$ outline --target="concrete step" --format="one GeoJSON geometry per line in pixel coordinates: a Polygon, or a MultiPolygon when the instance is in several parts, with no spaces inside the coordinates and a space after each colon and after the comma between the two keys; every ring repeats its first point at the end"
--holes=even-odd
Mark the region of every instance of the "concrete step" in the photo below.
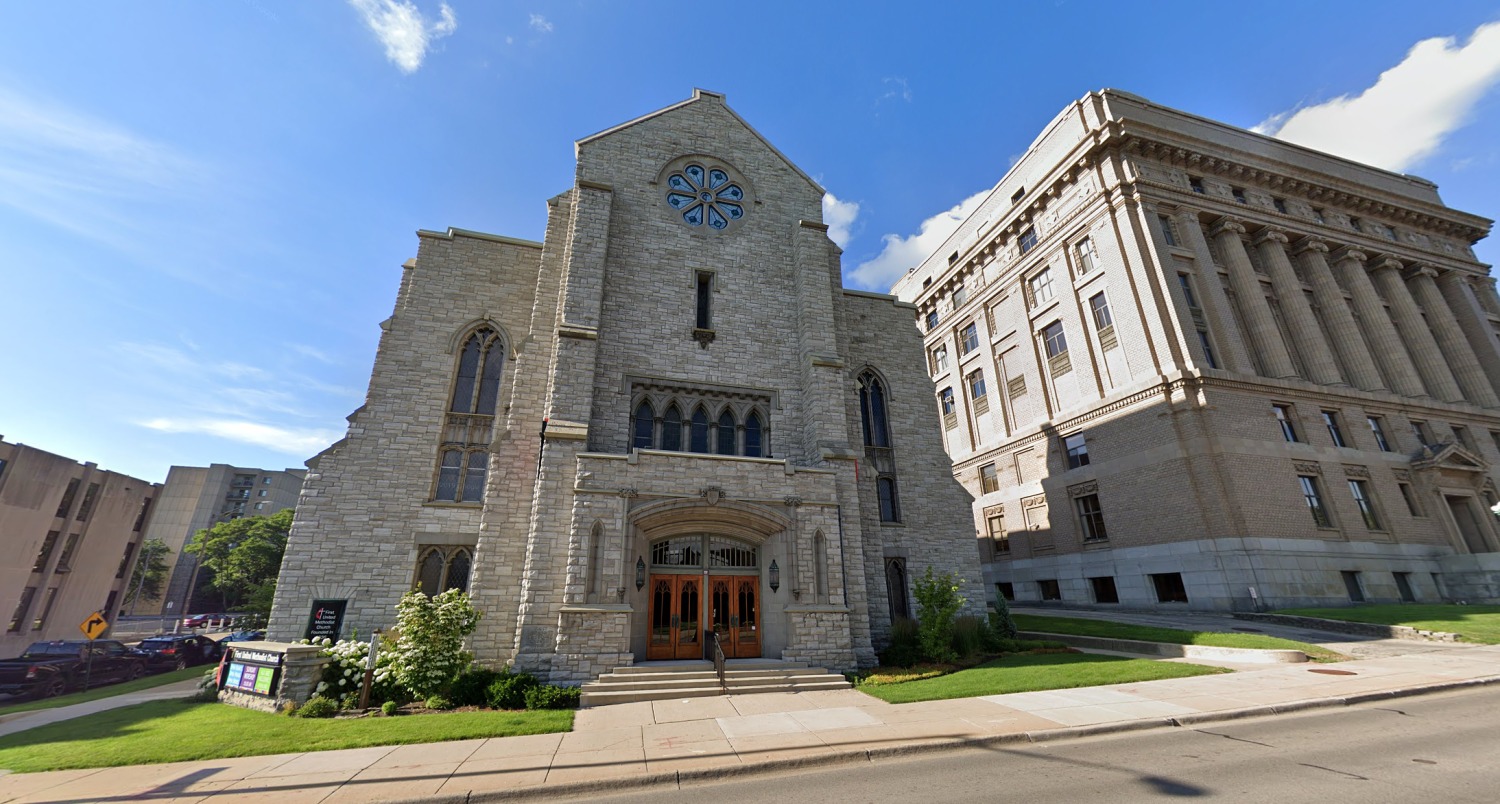
{"type": "MultiPolygon", "coordinates": [[[[703,687],[647,689],[591,689],[586,685],[581,697],[581,705],[585,707],[599,706],[620,703],[719,696],[720,692],[717,686],[703,687]]],[[[799,682],[795,684],[771,684],[731,688],[729,694],[737,695],[782,692],[800,692],[824,690],[847,690],[852,686],[840,676],[835,676],[836,680],[799,682]]]]}
{"type": "MultiPolygon", "coordinates": [[[[618,668],[583,686],[581,700],[583,707],[617,703],[713,696],[724,694],[710,662],[657,662],[618,668]]],[[[732,660],[726,667],[724,686],[729,695],[838,689],[847,689],[851,686],[843,676],[829,673],[823,668],[809,667],[805,662],[782,662],[774,660],[732,660]]]]}

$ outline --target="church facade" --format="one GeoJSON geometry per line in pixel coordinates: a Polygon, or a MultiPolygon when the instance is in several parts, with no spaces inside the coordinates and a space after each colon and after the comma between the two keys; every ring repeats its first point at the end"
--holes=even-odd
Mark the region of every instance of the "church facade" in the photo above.
{"type": "Polygon", "coordinates": [[[574,186],[550,200],[545,240],[534,242],[462,230],[420,231],[417,256],[405,264],[394,313],[385,322],[365,404],[352,415],[346,437],[310,462],[278,587],[269,638],[301,639],[313,607],[336,603],[345,635],[392,626],[396,601],[409,589],[466,588],[483,617],[470,645],[482,665],[510,664],[556,683],[582,683],[616,667],[644,661],[699,658],[714,635],[729,658],[774,657],[842,669],[872,665],[894,619],[916,614],[912,583],[928,569],[956,574],[973,613],[984,601],[967,492],[954,478],[944,449],[913,304],[841,288],[840,255],[821,220],[822,189],[724,104],[722,96],[699,90],[691,99],[579,141],[574,186]]]}

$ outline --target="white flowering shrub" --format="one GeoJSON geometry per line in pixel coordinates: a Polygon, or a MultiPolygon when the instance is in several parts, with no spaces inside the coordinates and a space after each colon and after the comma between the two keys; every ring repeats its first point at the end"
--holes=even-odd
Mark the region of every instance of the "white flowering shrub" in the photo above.
{"type": "Polygon", "coordinates": [[[391,658],[391,674],[395,682],[419,699],[445,691],[455,678],[472,664],[473,656],[463,648],[463,640],[476,629],[480,616],[465,592],[452,589],[430,598],[418,589],[408,592],[397,605],[397,639],[389,654],[391,658]]]}
{"type": "MultiPolygon", "coordinates": [[[[323,649],[322,654],[330,658],[329,664],[325,667],[322,678],[316,689],[316,694],[340,701],[359,694],[363,680],[370,646],[369,641],[352,639],[335,642],[326,637],[315,641],[302,640],[303,643],[320,645],[323,649]]],[[[376,666],[372,686],[371,700],[376,703],[404,697],[392,671],[393,660],[391,643],[381,637],[381,646],[376,657],[376,666]]]]}

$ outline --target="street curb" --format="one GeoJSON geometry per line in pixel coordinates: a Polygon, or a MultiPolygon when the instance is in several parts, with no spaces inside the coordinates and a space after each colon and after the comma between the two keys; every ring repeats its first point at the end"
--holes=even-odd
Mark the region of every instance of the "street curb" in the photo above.
{"type": "Polygon", "coordinates": [[[385,800],[386,804],[429,804],[433,802],[461,804],[571,797],[608,792],[615,793],[667,785],[681,788],[684,784],[709,783],[778,772],[813,769],[948,752],[969,748],[985,748],[1016,744],[1025,745],[1167,728],[1192,728],[1215,723],[1341,707],[1496,684],[1500,684],[1500,675],[1377,692],[1323,698],[1172,717],[1160,717],[978,737],[958,738],[885,748],[852,750],[812,756],[754,762],[720,768],[642,774],[551,786],[544,785],[503,791],[488,791],[408,799],[385,800]]]}

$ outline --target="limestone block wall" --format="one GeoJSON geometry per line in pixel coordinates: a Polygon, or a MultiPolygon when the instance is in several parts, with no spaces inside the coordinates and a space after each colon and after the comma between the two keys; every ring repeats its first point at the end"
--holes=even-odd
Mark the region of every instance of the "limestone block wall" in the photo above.
{"type": "MultiPolygon", "coordinates": [[[[538,244],[452,230],[446,233],[421,232],[418,257],[405,268],[394,314],[382,326],[383,331],[365,404],[351,416],[347,437],[317,459],[304,485],[283,565],[269,633],[273,639],[300,639],[311,601],[316,598],[349,599],[344,629],[364,633],[393,623],[395,602],[413,583],[418,543],[474,544],[479,534],[480,505],[431,502],[439,444],[463,333],[482,322],[498,327],[513,359],[527,334],[540,257],[538,244]]],[[[506,400],[514,387],[531,385],[511,359],[506,368],[500,398],[506,400]]]]}

